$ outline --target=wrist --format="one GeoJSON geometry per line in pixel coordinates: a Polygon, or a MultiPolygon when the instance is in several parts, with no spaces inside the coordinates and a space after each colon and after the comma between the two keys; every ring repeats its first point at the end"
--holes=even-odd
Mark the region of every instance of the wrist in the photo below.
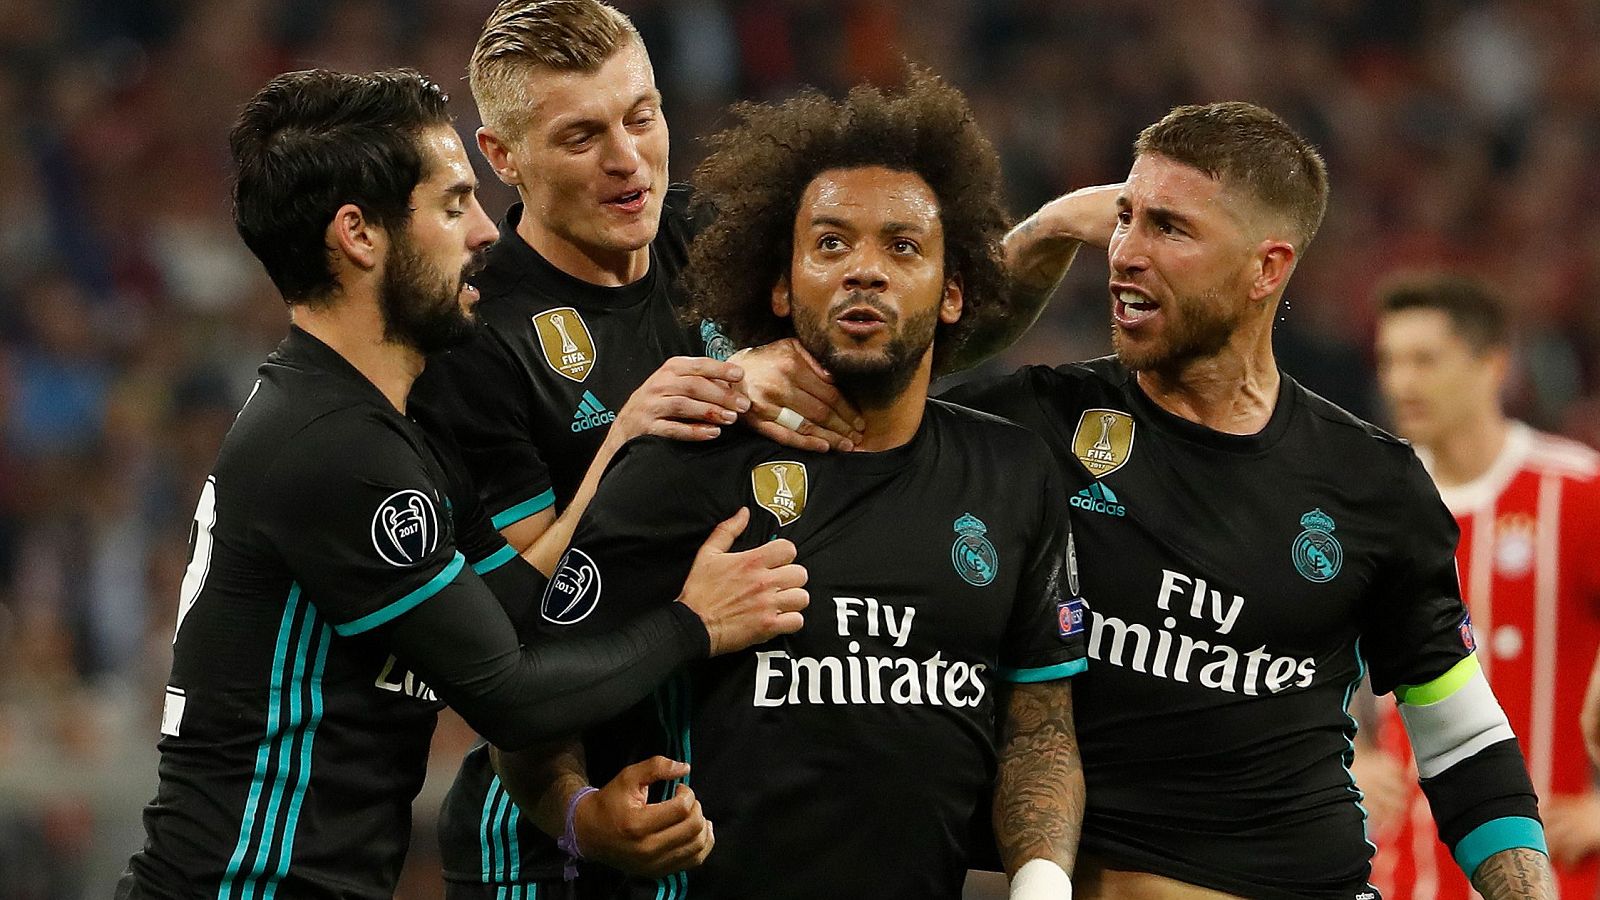
{"type": "Polygon", "coordinates": [[[1035,857],[1020,867],[1011,881],[1009,900],[1071,900],[1072,888],[1070,877],[1060,865],[1050,860],[1035,857]]]}
{"type": "Polygon", "coordinates": [[[594,848],[587,838],[593,834],[592,816],[585,813],[586,807],[592,814],[595,803],[586,801],[599,790],[589,784],[576,789],[567,801],[564,822],[564,832],[557,841],[558,847],[567,857],[564,873],[564,879],[570,881],[577,877],[576,861],[585,858],[584,847],[594,848]]]}

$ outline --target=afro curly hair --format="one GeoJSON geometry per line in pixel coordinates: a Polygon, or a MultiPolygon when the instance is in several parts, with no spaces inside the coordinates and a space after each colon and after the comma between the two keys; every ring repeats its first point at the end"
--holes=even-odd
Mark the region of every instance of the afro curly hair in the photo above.
{"type": "Polygon", "coordinates": [[[791,323],[770,311],[771,290],[792,264],[794,224],[802,195],[815,178],[824,171],[878,166],[920,175],[938,199],[945,242],[944,273],[961,281],[964,305],[959,322],[937,326],[933,365],[938,373],[971,333],[1008,313],[1008,284],[1001,243],[1009,224],[1000,196],[1000,169],[997,154],[977,124],[964,95],[927,70],[912,67],[903,86],[889,92],[858,85],[841,101],[810,90],[780,104],[740,103],[731,110],[741,122],[708,138],[712,151],[695,171],[695,214],[708,223],[693,241],[683,283],[689,295],[687,318],[714,321],[739,346],[752,346],[793,335],[791,323]]]}

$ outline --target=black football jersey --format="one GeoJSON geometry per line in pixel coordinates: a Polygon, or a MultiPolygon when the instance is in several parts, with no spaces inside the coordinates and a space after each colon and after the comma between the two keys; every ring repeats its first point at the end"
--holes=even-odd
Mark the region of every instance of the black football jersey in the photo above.
{"type": "MultiPolygon", "coordinates": [[[[566,274],[547,261],[515,231],[523,210],[519,203],[508,212],[484,269],[474,280],[481,293],[476,313],[483,324],[471,343],[432,360],[409,397],[420,422],[457,443],[496,528],[503,528],[546,509],[565,509],[626,399],[670,357],[709,355],[723,360],[734,351],[728,340],[709,324],[686,325],[680,315],[680,276],[694,229],[688,211],[691,189],[680,184],[669,189],[646,277],[624,287],[599,287],[566,274]]],[[[484,747],[469,753],[441,811],[440,838],[446,879],[512,885],[560,876],[565,858],[550,839],[522,816],[495,776],[484,747]]]]}
{"type": "Polygon", "coordinates": [[[562,509],[571,498],[620,409],[633,392],[671,356],[731,355],[732,347],[712,326],[686,326],[679,316],[677,280],[686,260],[692,225],[686,211],[690,193],[684,185],[669,189],[646,276],[620,288],[597,286],[564,273],[542,257],[516,231],[523,207],[514,204],[502,223],[499,240],[490,249],[485,269],[472,280],[481,292],[477,313],[483,325],[469,344],[432,360],[410,395],[417,416],[429,429],[453,435],[497,529],[552,507],[562,509]]]}
{"type": "Polygon", "coordinates": [[[942,396],[1025,424],[1052,447],[1065,490],[1056,500],[1070,510],[1088,622],[1089,673],[1075,682],[1075,710],[1088,788],[1082,846],[1118,863],[1249,897],[1368,898],[1371,848],[1365,837],[1361,797],[1349,773],[1355,724],[1347,712],[1352,691],[1368,673],[1377,692],[1430,681],[1470,652],[1461,635],[1465,614],[1454,569],[1455,524],[1410,447],[1284,378],[1275,411],[1260,434],[1224,435],[1168,413],[1147,398],[1128,370],[1110,358],[1056,368],[1028,367],[1011,376],[969,383],[942,396]]]}
{"type": "MultiPolygon", "coordinates": [[[[1051,680],[1075,675],[1085,666],[1082,624],[1064,587],[1068,537],[1053,460],[1035,437],[999,419],[933,400],[913,441],[885,453],[800,453],[739,429],[707,444],[644,438],[629,445],[603,481],[543,597],[542,616],[575,632],[614,627],[641,608],[674,600],[698,546],[714,526],[743,504],[753,516],[736,550],[782,536],[796,543],[811,599],[801,632],[690,668],[633,727],[654,739],[631,748],[634,760],[656,751],[691,763],[690,783],[716,827],[717,845],[704,867],[632,888],[634,896],[672,898],[865,898],[956,898],[972,853],[972,823],[984,813],[996,768],[995,719],[1003,682],[1051,680]]],[[[591,776],[597,783],[612,773],[596,770],[596,753],[616,749],[589,744],[591,776]]]]}
{"type": "Polygon", "coordinates": [[[131,861],[123,897],[381,898],[391,896],[408,842],[411,803],[422,782],[439,701],[432,690],[392,656],[377,629],[427,601],[467,567],[488,574],[516,556],[489,523],[460,467],[340,355],[302,330],[295,329],[262,366],[256,386],[224,441],[196,513],[191,560],[182,585],[171,677],[166,689],[157,796],[144,813],[148,843],[131,861]]]}

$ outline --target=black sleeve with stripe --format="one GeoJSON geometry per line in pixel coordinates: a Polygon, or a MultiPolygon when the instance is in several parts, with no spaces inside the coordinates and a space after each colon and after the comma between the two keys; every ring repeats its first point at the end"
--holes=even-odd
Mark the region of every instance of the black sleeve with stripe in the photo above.
{"type": "Polygon", "coordinates": [[[392,652],[416,672],[477,731],[495,745],[512,750],[571,734],[620,714],[644,697],[682,664],[709,653],[709,636],[697,615],[682,604],[670,603],[637,617],[619,629],[604,634],[538,642],[522,647],[500,603],[477,576],[463,572],[428,599],[387,625],[392,652]]]}

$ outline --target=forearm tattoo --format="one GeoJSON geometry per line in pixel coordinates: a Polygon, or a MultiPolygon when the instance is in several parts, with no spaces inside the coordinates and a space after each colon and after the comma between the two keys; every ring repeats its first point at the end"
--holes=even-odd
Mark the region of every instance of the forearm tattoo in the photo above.
{"type": "Polygon", "coordinates": [[[1548,859],[1544,854],[1532,849],[1517,848],[1499,852],[1490,857],[1473,873],[1472,884],[1486,900],[1522,900],[1526,898],[1553,898],[1557,897],[1553,873],[1548,859]]]}
{"type": "Polygon", "coordinates": [[[1070,873],[1073,867],[1084,810],[1084,783],[1073,721],[1070,684],[1064,680],[1034,684],[1020,684],[1012,687],[1004,725],[994,803],[994,824],[997,843],[1008,876],[1031,858],[1052,859],[1070,873]]]}

